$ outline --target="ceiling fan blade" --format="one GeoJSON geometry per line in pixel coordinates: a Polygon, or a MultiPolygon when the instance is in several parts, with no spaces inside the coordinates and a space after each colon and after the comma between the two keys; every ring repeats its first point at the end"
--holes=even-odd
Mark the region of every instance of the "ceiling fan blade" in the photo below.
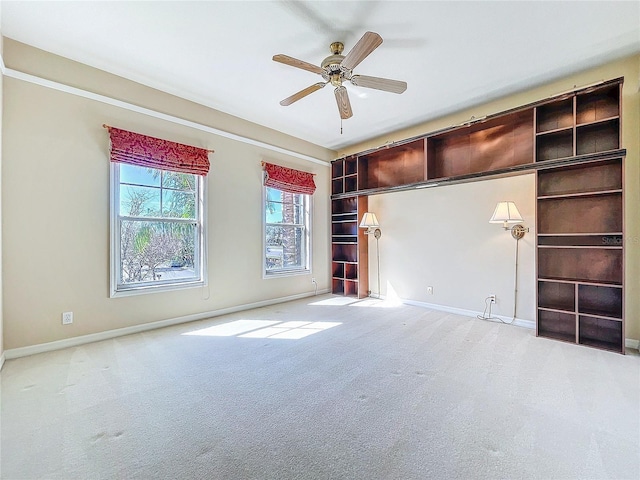
{"type": "Polygon", "coordinates": [[[273,55],[273,60],[284,64],[309,71],[315,73],[322,75],[324,72],[324,70],[318,66],[309,63],[286,55],[281,54],[273,55]]]}
{"type": "Polygon", "coordinates": [[[342,119],[347,119],[352,116],[352,112],[350,103],[347,91],[344,86],[340,86],[335,89],[335,95],[340,115],[342,119]]]}
{"type": "Polygon", "coordinates": [[[366,32],[341,62],[341,68],[348,70],[352,70],[382,43],[383,39],[377,33],[371,32],[366,32]]]}
{"type": "Polygon", "coordinates": [[[353,85],[369,88],[400,94],[406,90],[407,86],[407,82],[377,77],[362,75],[353,75],[350,80],[353,85]]]}
{"type": "Polygon", "coordinates": [[[293,103],[314,92],[324,87],[327,83],[319,82],[304,89],[286,98],[280,102],[280,105],[285,106],[291,105],[293,103]]]}

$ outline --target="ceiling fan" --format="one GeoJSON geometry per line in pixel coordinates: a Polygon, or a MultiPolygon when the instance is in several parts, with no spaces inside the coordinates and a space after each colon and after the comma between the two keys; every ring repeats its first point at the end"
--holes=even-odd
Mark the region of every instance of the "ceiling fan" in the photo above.
{"type": "Polygon", "coordinates": [[[372,32],[366,32],[346,56],[342,55],[344,48],[343,42],[333,42],[330,46],[331,55],[325,58],[319,66],[282,54],[274,55],[272,60],[288,65],[306,70],[321,75],[325,81],[316,83],[286,98],[279,103],[283,106],[287,106],[322,88],[329,83],[336,87],[334,91],[341,118],[348,119],[353,115],[347,91],[343,85],[343,81],[350,81],[353,85],[385,91],[399,94],[404,92],[408,86],[406,82],[378,77],[362,75],[354,75],[352,71],[360,63],[384,41],[379,34],[372,32]]]}

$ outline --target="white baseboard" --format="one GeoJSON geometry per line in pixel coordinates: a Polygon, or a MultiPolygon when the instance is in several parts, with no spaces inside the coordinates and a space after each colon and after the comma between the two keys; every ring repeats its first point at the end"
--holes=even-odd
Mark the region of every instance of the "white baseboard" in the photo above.
{"type": "MultiPolygon", "coordinates": [[[[442,305],[428,303],[405,299],[401,299],[402,303],[429,309],[437,310],[464,316],[476,318],[483,315],[483,312],[475,311],[442,305]]],[[[535,321],[516,318],[515,320],[511,317],[506,317],[506,316],[491,314],[498,320],[488,320],[491,321],[496,321],[499,323],[505,323],[517,326],[531,329],[535,329],[535,321]]]]}
{"type": "MultiPolygon", "coordinates": [[[[272,299],[195,314],[163,320],[86,335],[41,344],[5,350],[2,359],[13,359],[60,349],[77,346],[127,335],[209,318],[242,311],[314,296],[316,294],[311,292],[272,299]]],[[[317,295],[329,293],[329,289],[318,290],[317,295]]]]}
{"type": "Polygon", "coordinates": [[[626,348],[635,349],[640,351],[640,341],[636,339],[625,338],[625,346],[626,348]]]}

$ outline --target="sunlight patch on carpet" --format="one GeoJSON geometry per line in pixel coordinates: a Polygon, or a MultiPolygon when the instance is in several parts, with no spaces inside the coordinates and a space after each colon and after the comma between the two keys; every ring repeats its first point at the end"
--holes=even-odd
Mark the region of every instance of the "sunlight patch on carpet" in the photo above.
{"type": "Polygon", "coordinates": [[[342,306],[351,304],[358,301],[358,299],[352,297],[336,296],[337,297],[330,298],[323,300],[309,303],[308,305],[321,306],[342,306]]]}
{"type": "Polygon", "coordinates": [[[224,337],[237,336],[241,338],[265,338],[288,339],[300,339],[342,324],[339,322],[322,322],[290,321],[286,322],[261,320],[238,320],[231,322],[185,333],[182,335],[197,336],[211,336],[224,337]]]}

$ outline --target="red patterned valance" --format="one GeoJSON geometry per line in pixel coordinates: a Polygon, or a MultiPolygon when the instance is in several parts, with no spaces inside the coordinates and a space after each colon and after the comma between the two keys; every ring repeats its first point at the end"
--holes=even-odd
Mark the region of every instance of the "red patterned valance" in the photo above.
{"type": "Polygon", "coordinates": [[[109,132],[111,143],[111,161],[146,167],[155,168],[190,174],[206,175],[209,170],[208,150],[200,148],[177,143],[119,129],[105,125],[109,132]]]}
{"type": "Polygon", "coordinates": [[[300,194],[307,194],[312,195],[315,191],[316,187],[313,178],[313,174],[268,163],[262,161],[262,164],[266,173],[265,178],[265,186],[275,188],[289,193],[300,194]]]}

